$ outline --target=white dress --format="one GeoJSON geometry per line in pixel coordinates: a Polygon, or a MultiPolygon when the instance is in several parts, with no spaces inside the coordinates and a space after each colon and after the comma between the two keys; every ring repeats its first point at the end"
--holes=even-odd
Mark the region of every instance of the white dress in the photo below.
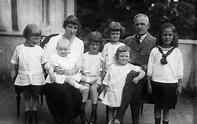
{"type": "Polygon", "coordinates": [[[82,71],[85,76],[91,77],[96,76],[94,77],[99,77],[99,81],[98,79],[96,83],[101,84],[100,76],[100,72],[102,69],[101,53],[100,52],[96,55],[92,55],[88,53],[90,52],[86,52],[86,54],[85,52],[82,58],[82,71]]]}
{"type": "MultiPolygon", "coordinates": [[[[56,54],[52,54],[50,57],[50,64],[54,65],[55,67],[59,67],[65,70],[71,70],[75,65],[76,64],[72,62],[75,60],[72,60],[76,58],[74,58],[70,55],[65,56],[67,57],[62,57],[56,54]]],[[[61,84],[65,83],[64,82],[67,77],[67,75],[60,75],[56,73],[54,73],[54,74],[56,78],[56,83],[61,84]]],[[[81,75],[79,72],[71,76],[72,77],[77,81],[79,82],[81,79],[81,75]]],[[[50,78],[49,74],[46,79],[47,84],[48,83],[52,83],[50,79],[50,78]]]]}
{"type": "Polygon", "coordinates": [[[19,67],[18,72],[18,74],[14,83],[15,85],[22,86],[26,86],[31,84],[32,85],[41,85],[45,84],[45,81],[43,73],[43,69],[41,65],[45,63],[46,62],[46,58],[45,58],[43,49],[40,46],[36,45],[33,47],[27,47],[23,44],[17,46],[12,57],[10,61],[11,63],[17,65],[17,63],[19,67]]]}
{"type": "Polygon", "coordinates": [[[106,71],[107,71],[111,64],[114,63],[115,59],[115,54],[118,47],[126,45],[123,43],[119,42],[115,44],[113,44],[109,42],[105,44],[103,49],[102,52],[102,62],[103,60],[106,64],[106,71]]]}
{"type": "Polygon", "coordinates": [[[114,63],[109,68],[105,77],[103,81],[103,84],[108,86],[107,89],[107,91],[104,97],[103,96],[103,91],[100,95],[101,100],[102,98],[102,103],[109,106],[114,107],[119,107],[121,102],[122,96],[122,92],[125,82],[127,74],[132,70],[136,72],[139,72],[140,68],[141,67],[135,66],[129,63],[123,66],[120,66],[114,63]]]}

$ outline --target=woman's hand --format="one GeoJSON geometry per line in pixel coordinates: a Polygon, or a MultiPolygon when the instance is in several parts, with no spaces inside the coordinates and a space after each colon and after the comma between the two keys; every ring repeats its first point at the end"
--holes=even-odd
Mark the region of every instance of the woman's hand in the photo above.
{"type": "Polygon", "coordinates": [[[74,67],[73,69],[67,70],[68,75],[71,76],[77,73],[77,71],[74,67]]]}
{"type": "Polygon", "coordinates": [[[65,70],[59,67],[55,67],[54,70],[57,74],[62,75],[65,73],[65,70]]]}
{"type": "Polygon", "coordinates": [[[148,81],[148,91],[151,95],[152,91],[152,87],[150,83],[150,81],[148,81]]]}
{"type": "Polygon", "coordinates": [[[52,83],[56,82],[56,77],[52,74],[51,76],[50,74],[50,79],[52,83]]]}

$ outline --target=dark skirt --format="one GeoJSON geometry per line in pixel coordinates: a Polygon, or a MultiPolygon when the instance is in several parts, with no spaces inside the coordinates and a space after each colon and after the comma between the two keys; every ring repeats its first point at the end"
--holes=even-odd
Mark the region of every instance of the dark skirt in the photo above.
{"type": "Polygon", "coordinates": [[[43,85],[42,90],[42,94],[44,94],[46,99],[46,102],[48,106],[49,110],[51,114],[55,120],[57,124],[67,124],[70,120],[79,116],[80,112],[81,103],[82,99],[82,96],[79,90],[73,87],[67,83],[63,84],[52,83],[52,84],[47,83],[46,85],[43,85]]]}
{"type": "Polygon", "coordinates": [[[161,83],[152,81],[151,83],[153,96],[155,101],[155,105],[156,105],[162,108],[163,109],[175,109],[175,107],[177,103],[177,94],[176,96],[177,83],[161,83]]]}

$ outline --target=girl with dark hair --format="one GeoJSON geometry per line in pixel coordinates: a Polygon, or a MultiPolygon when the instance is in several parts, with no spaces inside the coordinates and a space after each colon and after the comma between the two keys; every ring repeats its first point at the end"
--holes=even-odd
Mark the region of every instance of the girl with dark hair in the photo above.
{"type": "MultiPolygon", "coordinates": [[[[78,117],[80,113],[81,104],[82,98],[81,92],[77,89],[72,86],[68,83],[58,84],[56,83],[46,82],[46,84],[43,88],[43,93],[45,94],[48,107],[51,113],[57,124],[71,124],[74,118],[78,117]]],[[[80,60],[84,52],[84,45],[83,41],[76,37],[76,34],[79,28],[80,28],[80,24],[79,20],[76,16],[72,15],[70,15],[65,19],[63,23],[64,33],[62,33],[58,35],[51,38],[47,44],[45,44],[44,49],[46,56],[48,61],[45,66],[46,70],[48,70],[50,65],[50,55],[54,54],[58,54],[56,49],[58,40],[61,39],[66,39],[65,42],[69,41],[70,43],[69,55],[72,56],[73,60],[74,66],[71,70],[66,70],[57,66],[54,70],[57,74],[73,75],[77,73],[81,68],[82,64],[80,60]]]]}
{"type": "Polygon", "coordinates": [[[163,114],[163,124],[168,124],[169,122],[169,117],[170,109],[175,109],[175,108],[177,101],[177,95],[181,93],[182,91],[182,84],[181,86],[183,75],[183,60],[182,55],[179,49],[178,48],[178,35],[176,29],[174,25],[170,23],[164,23],[161,27],[158,33],[158,35],[156,39],[156,47],[152,49],[149,59],[148,64],[147,76],[148,82],[148,89],[149,93],[152,93],[155,101],[154,110],[155,124],[160,124],[161,122],[161,114],[163,114]],[[163,109],[163,113],[161,113],[162,111],[163,109]]]}

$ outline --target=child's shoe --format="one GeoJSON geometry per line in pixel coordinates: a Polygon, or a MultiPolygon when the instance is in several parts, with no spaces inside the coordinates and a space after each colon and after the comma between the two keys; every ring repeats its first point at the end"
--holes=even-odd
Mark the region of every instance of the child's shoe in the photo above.
{"type": "Polygon", "coordinates": [[[92,104],[92,110],[90,119],[89,124],[96,124],[97,120],[97,105],[99,104],[92,104]]]}
{"type": "Polygon", "coordinates": [[[85,108],[86,102],[82,102],[81,106],[80,113],[81,124],[88,124],[85,112],[85,108]]]}
{"type": "Polygon", "coordinates": [[[115,119],[112,124],[121,124],[119,120],[115,119]]]}
{"type": "Polygon", "coordinates": [[[31,124],[38,124],[37,111],[32,110],[32,113],[31,124]]]}
{"type": "Polygon", "coordinates": [[[30,124],[31,122],[30,123],[31,119],[31,111],[29,110],[27,111],[25,111],[25,118],[23,124],[30,124]]]}
{"type": "Polygon", "coordinates": [[[155,118],[155,124],[161,124],[161,118],[155,118]]]}

